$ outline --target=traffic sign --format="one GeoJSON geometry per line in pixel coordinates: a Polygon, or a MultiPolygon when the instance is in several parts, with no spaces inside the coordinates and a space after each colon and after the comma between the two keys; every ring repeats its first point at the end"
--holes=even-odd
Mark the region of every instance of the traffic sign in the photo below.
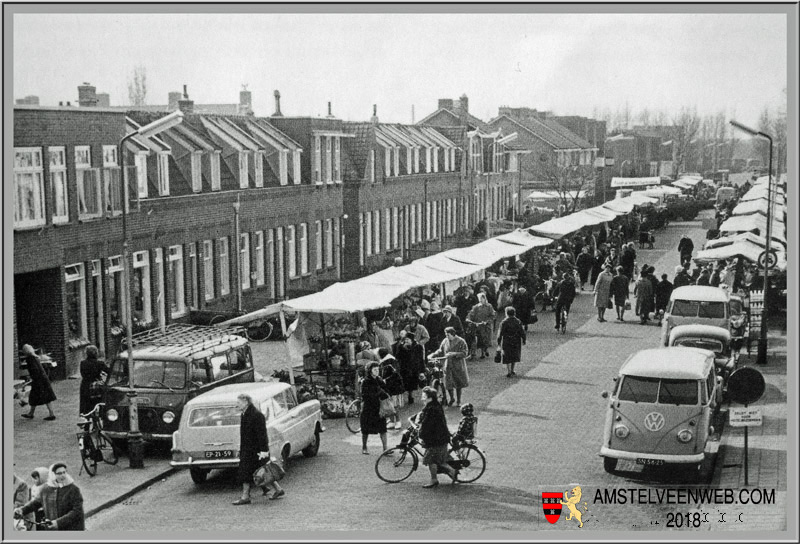
{"type": "Polygon", "coordinates": [[[765,381],[763,375],[757,369],[750,367],[742,367],[733,372],[728,379],[728,397],[735,402],[746,405],[750,404],[760,399],[765,390],[765,381]]]}
{"type": "Polygon", "coordinates": [[[763,251],[758,258],[758,263],[759,267],[764,267],[766,260],[766,265],[768,269],[774,268],[778,261],[777,254],[774,250],[770,250],[770,252],[763,251]]]}
{"type": "Polygon", "coordinates": [[[745,407],[731,407],[729,411],[729,421],[731,426],[738,427],[761,426],[763,423],[763,418],[761,408],[745,407]]]}

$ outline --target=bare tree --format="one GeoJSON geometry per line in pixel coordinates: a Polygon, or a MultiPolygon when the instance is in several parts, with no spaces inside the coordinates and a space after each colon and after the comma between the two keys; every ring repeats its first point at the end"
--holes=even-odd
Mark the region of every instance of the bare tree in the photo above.
{"type": "Polygon", "coordinates": [[[142,106],[146,105],[147,91],[147,84],[146,67],[137,64],[128,80],[128,86],[129,102],[131,106],[142,106]]]}
{"type": "MultiPolygon", "coordinates": [[[[773,129],[773,121],[771,113],[768,107],[764,107],[759,118],[758,129],[760,131],[769,134],[774,137],[772,133],[773,129]]],[[[769,158],[769,143],[759,138],[756,145],[761,158],[761,162],[763,166],[768,166],[769,158]]]]}
{"type": "Polygon", "coordinates": [[[776,175],[786,171],[787,157],[787,116],[786,87],[782,92],[782,101],[779,105],[776,112],[775,118],[772,123],[772,132],[770,135],[773,137],[775,150],[774,165],[776,175]]]}
{"type": "Polygon", "coordinates": [[[700,118],[697,113],[696,108],[683,107],[678,115],[673,118],[671,132],[675,154],[675,166],[678,173],[686,171],[687,159],[690,155],[691,146],[697,135],[701,124],[700,118]]]}
{"type": "Polygon", "coordinates": [[[544,175],[551,190],[557,193],[560,203],[563,206],[565,214],[574,213],[580,203],[583,196],[581,192],[587,192],[594,189],[595,175],[595,171],[593,167],[589,165],[580,165],[578,166],[551,166],[545,170],[544,175]]]}
{"type": "Polygon", "coordinates": [[[640,111],[636,118],[638,124],[645,126],[650,126],[651,122],[651,111],[646,107],[640,111]]]}

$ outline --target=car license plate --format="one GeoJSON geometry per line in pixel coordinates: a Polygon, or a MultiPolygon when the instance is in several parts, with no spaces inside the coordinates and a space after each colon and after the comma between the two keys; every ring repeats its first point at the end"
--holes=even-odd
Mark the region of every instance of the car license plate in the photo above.
{"type": "Polygon", "coordinates": [[[664,461],[659,459],[637,458],[635,463],[642,465],[659,466],[664,464],[664,461]]]}
{"type": "Polygon", "coordinates": [[[233,458],[234,454],[233,450],[219,450],[215,451],[205,451],[205,458],[210,459],[222,459],[233,458]]]}

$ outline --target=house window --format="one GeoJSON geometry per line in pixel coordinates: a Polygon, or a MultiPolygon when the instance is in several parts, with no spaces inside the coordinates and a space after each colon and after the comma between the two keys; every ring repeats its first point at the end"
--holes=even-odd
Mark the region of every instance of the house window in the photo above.
{"type": "Polygon", "coordinates": [[[201,152],[192,152],[191,157],[191,179],[193,192],[201,192],[202,188],[202,172],[201,168],[202,154],[201,152]]]}
{"type": "Polygon", "coordinates": [[[481,156],[481,145],[479,137],[474,137],[470,139],[470,167],[473,172],[481,172],[482,168],[481,167],[482,163],[481,156]]]}
{"type": "Polygon", "coordinates": [[[432,222],[431,220],[432,204],[429,200],[425,203],[426,205],[426,218],[425,235],[425,239],[429,241],[432,237],[432,222]]]}
{"type": "Polygon", "coordinates": [[[296,244],[295,237],[295,225],[286,226],[286,244],[288,260],[288,274],[290,278],[295,278],[297,274],[296,244]]]}
{"type": "Polygon", "coordinates": [[[317,220],[315,223],[315,269],[319,270],[323,269],[323,242],[322,221],[317,220]]]}
{"type": "Polygon", "coordinates": [[[265,284],[264,252],[264,235],[263,231],[258,231],[255,233],[254,248],[255,270],[255,281],[257,286],[261,286],[265,284]]]}
{"type": "Polygon", "coordinates": [[[420,152],[420,148],[415,146],[414,151],[414,160],[413,158],[414,173],[419,173],[420,152]]]}
{"type": "Polygon", "coordinates": [[[217,239],[218,255],[218,262],[220,286],[220,295],[223,296],[228,295],[230,291],[230,266],[229,247],[228,237],[222,237],[217,239]]]}
{"type": "Polygon", "coordinates": [[[97,217],[101,215],[102,211],[101,204],[101,187],[98,170],[91,169],[91,154],[89,146],[75,146],[75,164],[77,184],[79,200],[79,213],[80,217],[85,218],[97,217]]]}
{"type": "Polygon", "coordinates": [[[376,255],[380,253],[380,249],[381,245],[380,240],[380,232],[381,228],[380,219],[380,210],[376,210],[373,212],[374,230],[373,234],[374,246],[374,252],[376,255]]]}
{"type": "Polygon", "coordinates": [[[135,154],[136,177],[137,179],[138,194],[139,198],[147,198],[148,194],[147,160],[148,153],[146,151],[142,151],[135,154]]]}
{"type": "Polygon", "coordinates": [[[456,149],[451,147],[450,152],[451,157],[450,161],[451,171],[456,171],[456,149]]]}
{"type": "Polygon", "coordinates": [[[220,152],[215,151],[210,153],[209,154],[209,158],[211,174],[211,187],[212,191],[221,190],[220,156],[220,152]]]}
{"type": "Polygon", "coordinates": [[[412,147],[406,147],[406,173],[409,175],[413,173],[413,165],[412,163],[414,155],[412,147]]]}
{"type": "Polygon", "coordinates": [[[372,255],[372,251],[373,247],[372,242],[372,212],[366,212],[365,221],[364,220],[366,233],[365,238],[366,255],[368,256],[372,255]]]}
{"type": "Polygon", "coordinates": [[[450,150],[446,148],[443,148],[444,162],[444,171],[447,172],[451,170],[450,165],[450,150]]]}
{"type": "Polygon", "coordinates": [[[156,283],[156,294],[157,314],[158,324],[166,324],[166,302],[163,252],[162,248],[155,248],[154,253],[155,261],[156,283]]]}
{"type": "Polygon", "coordinates": [[[169,153],[162,152],[157,155],[158,165],[158,180],[159,196],[169,196],[169,153]]]}
{"type": "Polygon", "coordinates": [[[300,256],[300,274],[304,275],[308,273],[309,269],[308,234],[308,223],[301,223],[300,226],[299,236],[300,256]]]}
{"type": "Polygon", "coordinates": [[[322,184],[321,169],[321,142],[319,136],[315,136],[314,141],[315,148],[314,165],[314,179],[316,184],[322,184]]]}
{"type": "Polygon", "coordinates": [[[213,300],[215,291],[214,280],[213,253],[213,245],[211,240],[204,240],[203,243],[204,278],[205,288],[205,301],[213,300]]]}
{"type": "Polygon", "coordinates": [[[337,183],[341,183],[341,137],[335,137],[334,172],[334,179],[337,183]]]}
{"type": "MultiPolygon", "coordinates": [[[[254,163],[255,185],[257,187],[264,187],[263,162],[265,154],[263,151],[256,151],[254,154],[254,163]]],[[[288,154],[283,151],[282,156],[288,154]]]]}
{"type": "Polygon", "coordinates": [[[333,249],[334,244],[333,225],[333,219],[327,219],[325,223],[325,263],[326,267],[334,267],[334,253],[333,249]]]}
{"type": "Polygon", "coordinates": [[[88,340],[87,314],[86,295],[86,280],[84,266],[83,264],[73,264],[65,267],[65,272],[66,308],[70,340],[88,340]]]}
{"type": "Polygon", "coordinates": [[[268,281],[270,298],[276,299],[276,266],[275,243],[275,233],[272,229],[268,230],[266,251],[267,265],[266,269],[268,276],[268,281]]]}
{"type": "Polygon", "coordinates": [[[391,231],[391,223],[392,217],[390,208],[386,208],[383,213],[384,219],[384,236],[385,240],[384,245],[385,250],[388,251],[392,248],[391,231]]]}
{"type": "Polygon", "coordinates": [[[172,293],[172,297],[169,302],[169,312],[172,317],[177,317],[186,313],[186,293],[184,289],[183,250],[183,246],[169,246],[169,289],[172,293]]]}
{"type": "Polygon", "coordinates": [[[117,146],[111,145],[102,145],[103,159],[103,167],[107,168],[110,167],[114,167],[118,166],[117,153],[117,146]]]}
{"type": "Polygon", "coordinates": [[[115,215],[122,213],[123,199],[123,195],[121,177],[121,170],[117,167],[103,169],[103,175],[105,190],[106,204],[105,208],[107,213],[115,215]]]}
{"type": "Polygon", "coordinates": [[[68,206],[67,179],[66,172],[65,147],[48,147],[50,180],[53,192],[53,223],[63,223],[69,221],[68,206]]]}
{"type": "Polygon", "coordinates": [[[106,294],[109,305],[109,322],[111,327],[118,328],[121,333],[124,322],[124,313],[126,292],[123,281],[123,270],[122,261],[120,256],[114,256],[108,258],[107,273],[109,277],[108,284],[108,290],[106,294]]]}
{"type": "Polygon", "coordinates": [[[369,178],[371,182],[376,182],[375,173],[375,151],[370,149],[369,156],[369,178]]]}
{"type": "Polygon", "coordinates": [[[396,250],[399,246],[399,212],[397,207],[392,207],[392,247],[396,250]]]}
{"type": "Polygon", "coordinates": [[[251,281],[250,272],[251,268],[250,257],[250,240],[249,233],[240,233],[239,262],[239,271],[242,289],[249,289],[251,285],[251,281]]]}
{"type": "Polygon", "coordinates": [[[131,294],[132,308],[134,323],[150,323],[152,320],[152,313],[150,283],[150,277],[149,256],[147,251],[133,253],[133,275],[131,289],[131,294]]]}
{"type": "Polygon", "coordinates": [[[197,243],[190,243],[188,246],[189,272],[191,293],[191,300],[190,304],[192,309],[199,309],[199,282],[198,271],[197,248],[197,243]]]}
{"type": "Polygon", "coordinates": [[[333,183],[332,170],[332,137],[328,136],[329,137],[325,137],[326,150],[325,161],[325,168],[326,180],[328,184],[333,183]]]}
{"type": "Polygon", "coordinates": [[[238,155],[239,163],[239,184],[240,188],[247,188],[249,185],[248,175],[249,165],[249,151],[240,151],[238,155]]]}
{"type": "Polygon", "coordinates": [[[384,169],[385,177],[391,177],[391,148],[385,146],[384,151],[384,169]]]}
{"type": "Polygon", "coordinates": [[[296,186],[301,184],[301,152],[298,150],[293,150],[293,182],[296,186]]]}

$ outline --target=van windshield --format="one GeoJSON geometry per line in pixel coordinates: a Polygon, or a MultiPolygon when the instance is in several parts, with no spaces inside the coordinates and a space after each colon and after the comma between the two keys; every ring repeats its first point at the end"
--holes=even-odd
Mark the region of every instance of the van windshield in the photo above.
{"type": "MultiPolygon", "coordinates": [[[[133,360],[133,387],[140,387],[175,390],[185,389],[186,385],[186,364],[181,361],[133,360]]],[[[119,359],[114,362],[108,383],[110,387],[117,386],[130,387],[130,373],[128,367],[128,360],[119,359]]]]}
{"type": "Polygon", "coordinates": [[[693,317],[717,319],[725,318],[725,305],[723,302],[699,301],[675,300],[672,308],[671,315],[678,317],[693,317]]]}
{"type": "Polygon", "coordinates": [[[698,380],[674,379],[666,379],[632,376],[624,376],[617,399],[624,401],[665,404],[670,405],[698,405],[698,380]]]}
{"type": "Polygon", "coordinates": [[[188,422],[190,427],[200,427],[229,426],[240,425],[241,419],[241,411],[236,405],[231,406],[222,406],[197,408],[191,411],[188,422]]]}

